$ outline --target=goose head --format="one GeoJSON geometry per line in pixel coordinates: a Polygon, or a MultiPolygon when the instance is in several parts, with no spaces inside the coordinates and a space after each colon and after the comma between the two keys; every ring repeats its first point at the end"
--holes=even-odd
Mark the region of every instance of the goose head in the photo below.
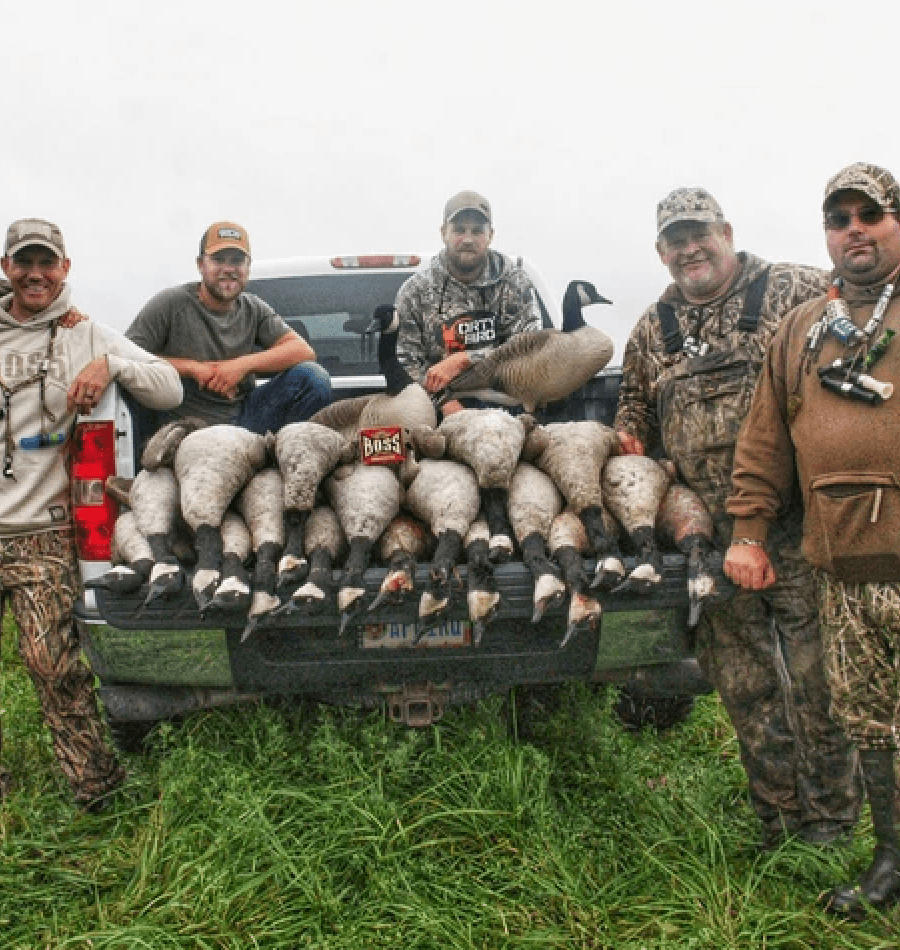
{"type": "Polygon", "coordinates": [[[583,307],[598,303],[611,304],[611,301],[599,294],[595,287],[592,283],[581,280],[573,280],[568,285],[562,300],[562,309],[563,319],[562,328],[563,332],[569,332],[586,325],[582,313],[583,307]]]}

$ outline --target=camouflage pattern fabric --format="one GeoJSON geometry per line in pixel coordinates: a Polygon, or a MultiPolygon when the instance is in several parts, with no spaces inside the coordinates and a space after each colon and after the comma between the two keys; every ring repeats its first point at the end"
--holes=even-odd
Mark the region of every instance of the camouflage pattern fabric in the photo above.
{"type": "Polygon", "coordinates": [[[888,170],[872,164],[859,162],[846,167],[830,179],[826,186],[823,204],[823,209],[828,205],[830,200],[837,192],[849,190],[858,191],[866,195],[883,208],[888,209],[900,210],[900,187],[894,177],[888,170]]]}
{"type": "Polygon", "coordinates": [[[415,381],[421,382],[430,367],[444,359],[449,353],[444,331],[464,314],[489,312],[496,316],[496,339],[489,345],[496,346],[521,332],[541,329],[542,322],[535,290],[525,270],[496,251],[490,251],[486,274],[471,284],[464,284],[452,277],[446,268],[444,252],[433,258],[428,269],[413,275],[401,286],[396,301],[400,325],[397,346],[397,357],[415,381]]]}
{"type": "Polygon", "coordinates": [[[111,790],[123,780],[125,774],[105,740],[103,726],[93,686],[93,675],[81,657],[80,647],[72,619],[72,612],[77,590],[77,565],[73,533],[70,528],[26,536],[0,539],[0,605],[8,601],[19,630],[19,653],[37,691],[45,720],[50,730],[56,756],[78,803],[87,803],[111,790]]]}
{"type": "Polygon", "coordinates": [[[900,583],[843,583],[822,570],[820,574],[820,605],[834,713],[842,721],[849,736],[862,748],[882,748],[897,749],[900,745],[900,620],[900,583]]]}
{"type": "Polygon", "coordinates": [[[714,197],[703,187],[684,187],[673,191],[657,204],[657,237],[661,235],[664,230],[674,224],[686,221],[714,224],[724,223],[724,216],[721,207],[714,197]]]}
{"type": "Polygon", "coordinates": [[[780,580],[765,592],[740,591],[723,604],[705,607],[697,633],[696,654],[704,674],[720,693],[736,732],[742,761],[748,776],[751,803],[767,832],[797,831],[810,822],[833,822],[850,827],[856,822],[863,797],[855,750],[830,712],[831,699],[817,617],[817,583],[813,571],[802,558],[797,547],[786,542],[784,527],[773,526],[771,557],[780,580]]]}
{"type": "MultiPolygon", "coordinates": [[[[750,283],[769,265],[751,254],[740,252],[742,272],[730,291],[722,298],[703,306],[689,304],[673,282],[659,300],[673,306],[683,337],[695,336],[719,353],[744,352],[754,385],[770,341],[783,316],[800,303],[826,293],[829,284],[828,275],[819,269],[793,264],[772,264],[763,300],[758,327],[754,332],[742,332],[737,325],[744,311],[744,301],[750,283]]],[[[632,332],[625,348],[615,427],[640,439],[648,453],[662,443],[658,409],[660,386],[676,374],[682,374],[689,357],[683,352],[667,353],[663,341],[657,307],[654,303],[641,317],[632,332]]],[[[739,388],[736,395],[738,405],[744,405],[745,391],[739,388]]]]}

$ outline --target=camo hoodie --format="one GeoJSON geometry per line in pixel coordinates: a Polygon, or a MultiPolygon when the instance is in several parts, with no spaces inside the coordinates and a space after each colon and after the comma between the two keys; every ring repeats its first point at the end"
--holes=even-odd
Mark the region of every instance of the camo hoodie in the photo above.
{"type": "MultiPolygon", "coordinates": [[[[142,403],[154,409],[174,408],[181,402],[182,390],[178,374],[168,362],[148,354],[116,332],[86,319],[70,329],[59,327],[50,353],[43,412],[38,381],[29,384],[11,394],[1,393],[4,416],[0,420],[0,460],[4,456],[7,431],[13,442],[12,477],[0,476],[0,538],[51,530],[69,522],[68,480],[65,456],[76,416],[66,408],[68,390],[75,376],[95,358],[106,355],[110,374],[142,403]],[[42,433],[64,439],[60,443],[39,447],[31,444],[42,433]]],[[[35,374],[48,354],[52,324],[71,307],[70,289],[65,285],[61,294],[47,309],[22,324],[9,314],[13,294],[0,297],[0,381],[8,392],[35,374]]]]}
{"type": "Polygon", "coordinates": [[[421,382],[429,367],[456,351],[465,349],[473,360],[477,360],[478,353],[494,347],[520,332],[541,329],[542,323],[536,292],[521,263],[515,263],[499,252],[490,249],[484,274],[471,284],[464,284],[449,274],[445,249],[432,259],[428,268],[410,277],[400,288],[396,300],[400,324],[397,351],[398,359],[414,380],[421,382]]]}

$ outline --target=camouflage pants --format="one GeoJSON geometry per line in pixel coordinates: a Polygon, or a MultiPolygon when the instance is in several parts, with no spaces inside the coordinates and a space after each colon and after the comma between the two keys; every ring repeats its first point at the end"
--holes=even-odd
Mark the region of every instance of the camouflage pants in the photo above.
{"type": "Polygon", "coordinates": [[[87,802],[115,787],[125,777],[105,739],[93,685],[93,676],[82,659],[72,614],[77,587],[77,564],[73,536],[70,528],[28,536],[0,539],[0,611],[8,600],[19,631],[19,653],[37,691],[45,720],[50,730],[56,756],[78,802],[87,802]]]}
{"type": "Polygon", "coordinates": [[[827,663],[835,715],[843,722],[848,733],[862,748],[900,748],[900,608],[900,583],[849,584],[838,581],[824,572],[820,572],[820,594],[827,663]]]}
{"type": "Polygon", "coordinates": [[[826,674],[818,619],[816,578],[795,547],[772,552],[779,581],[764,592],[738,591],[729,601],[705,609],[698,629],[697,656],[704,673],[718,691],[736,731],[743,765],[747,773],[752,806],[767,830],[795,830],[810,822],[836,822],[852,825],[858,817],[862,792],[856,752],[830,713],[831,697],[826,674]]]}

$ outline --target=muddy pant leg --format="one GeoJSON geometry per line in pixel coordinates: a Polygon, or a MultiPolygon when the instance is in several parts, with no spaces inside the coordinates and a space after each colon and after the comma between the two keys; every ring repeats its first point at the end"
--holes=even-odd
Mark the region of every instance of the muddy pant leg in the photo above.
{"type": "Polygon", "coordinates": [[[704,609],[697,635],[697,658],[705,675],[719,693],[737,735],[742,761],[748,777],[751,804],[765,827],[774,831],[783,826],[791,831],[800,824],[800,808],[796,784],[796,748],[787,713],[783,683],[778,670],[778,649],[767,606],[758,594],[741,590],[725,603],[704,609]]]}
{"type": "Polygon", "coordinates": [[[779,581],[763,595],[769,604],[780,641],[790,699],[789,709],[797,742],[797,782],[802,823],[833,823],[850,827],[857,821],[863,796],[862,783],[856,750],[831,712],[831,694],[825,670],[823,639],[820,629],[817,578],[795,548],[782,547],[777,569],[779,581]]]}
{"type": "Polygon", "coordinates": [[[72,620],[72,610],[75,597],[75,555],[71,532],[59,531],[14,539],[4,543],[3,587],[7,590],[19,630],[19,652],[38,694],[59,763],[78,801],[88,801],[108,791],[121,781],[124,774],[106,742],[93,684],[93,675],[82,660],[78,641],[72,620]]]}

